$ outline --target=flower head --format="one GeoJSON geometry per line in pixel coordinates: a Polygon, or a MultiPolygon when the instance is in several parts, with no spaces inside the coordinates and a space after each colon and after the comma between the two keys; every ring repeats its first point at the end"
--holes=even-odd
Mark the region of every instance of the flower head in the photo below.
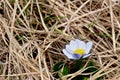
{"type": "Polygon", "coordinates": [[[91,42],[89,42],[85,43],[85,42],[78,39],[74,39],[76,40],[71,40],[69,44],[67,46],[66,44],[66,49],[64,49],[62,50],[65,55],[70,59],[76,59],[85,58],[91,55],[92,54],[89,54],[90,51],[92,47],[93,43],[91,42]]]}

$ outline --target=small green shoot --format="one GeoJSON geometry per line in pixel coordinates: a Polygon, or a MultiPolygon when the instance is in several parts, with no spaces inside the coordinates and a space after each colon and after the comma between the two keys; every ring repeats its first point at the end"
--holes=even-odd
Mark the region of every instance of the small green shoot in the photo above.
{"type": "Polygon", "coordinates": [[[57,72],[56,77],[56,78],[60,78],[60,79],[64,76],[70,73],[70,70],[68,66],[63,62],[59,62],[55,64],[53,68],[53,71],[56,72],[57,72]]]}
{"type": "MultiPolygon", "coordinates": [[[[62,77],[71,73],[73,73],[83,68],[84,67],[87,69],[82,73],[89,73],[91,74],[83,75],[79,75],[73,78],[72,80],[88,80],[89,79],[91,75],[93,75],[100,70],[96,67],[94,66],[96,65],[94,61],[93,60],[89,60],[87,64],[87,66],[86,63],[87,61],[88,60],[81,59],[77,60],[76,60],[73,68],[73,64],[71,68],[69,68],[67,64],[63,62],[59,62],[54,65],[53,70],[55,73],[56,71],[56,76],[54,77],[61,79],[62,79],[62,77]],[[86,65],[86,67],[84,66],[86,65]]],[[[100,77],[95,80],[102,80],[103,78],[103,76],[100,77]]]]}
{"type": "Polygon", "coordinates": [[[70,71],[69,70],[68,66],[64,65],[58,72],[58,76],[61,78],[66,75],[69,74],[70,71]]]}
{"type": "Polygon", "coordinates": [[[53,68],[53,71],[59,71],[62,67],[64,63],[65,62],[59,62],[55,64],[53,68]]]}

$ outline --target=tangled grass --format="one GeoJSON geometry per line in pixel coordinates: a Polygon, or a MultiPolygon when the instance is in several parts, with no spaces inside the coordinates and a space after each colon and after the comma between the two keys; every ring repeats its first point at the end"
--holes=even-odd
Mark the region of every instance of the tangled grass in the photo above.
{"type": "MultiPolygon", "coordinates": [[[[92,51],[92,56],[89,58],[92,59],[96,62],[96,65],[99,69],[99,71],[90,77],[90,80],[94,80],[103,74],[104,76],[103,80],[120,80],[120,2],[114,2],[110,0],[1,0],[0,3],[0,80],[53,80],[55,79],[53,70],[52,69],[55,63],[60,62],[58,61],[63,61],[71,65],[72,61],[67,58],[62,52],[62,50],[69,41],[76,38],[81,39],[87,41],[92,41],[94,44],[92,51]],[[100,73],[104,71],[101,75],[100,73]]],[[[68,79],[69,80],[78,75],[85,75],[80,70],[74,73],[64,76],[63,79],[64,80],[68,79]]]]}

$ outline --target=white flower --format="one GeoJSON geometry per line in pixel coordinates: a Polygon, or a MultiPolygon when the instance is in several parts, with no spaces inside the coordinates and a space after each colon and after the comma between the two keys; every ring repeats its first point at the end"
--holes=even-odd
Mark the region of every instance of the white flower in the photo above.
{"type": "Polygon", "coordinates": [[[69,44],[67,46],[66,44],[66,49],[64,49],[62,50],[65,55],[70,59],[76,59],[85,58],[91,55],[92,54],[89,54],[90,51],[92,47],[93,43],[91,42],[89,42],[85,43],[85,42],[78,39],[74,39],[76,40],[71,40],[69,44]]]}

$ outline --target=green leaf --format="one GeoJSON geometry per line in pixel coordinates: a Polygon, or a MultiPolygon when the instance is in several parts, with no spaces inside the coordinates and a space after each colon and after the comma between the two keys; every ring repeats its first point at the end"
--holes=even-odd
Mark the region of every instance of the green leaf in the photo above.
{"type": "Polygon", "coordinates": [[[88,77],[83,77],[82,80],[88,80],[88,77]]]}
{"type": "Polygon", "coordinates": [[[68,66],[66,65],[65,65],[59,70],[58,74],[60,78],[68,74],[69,74],[70,70],[68,66]]]}
{"type": "Polygon", "coordinates": [[[73,80],[88,80],[90,76],[83,75],[79,75],[77,76],[72,79],[73,80]]]}
{"type": "Polygon", "coordinates": [[[70,74],[69,73],[70,71],[68,66],[64,66],[62,73],[64,75],[70,74]]]}
{"type": "Polygon", "coordinates": [[[65,62],[59,62],[55,64],[53,68],[53,71],[59,71],[62,67],[64,63],[65,62]]]}
{"type": "Polygon", "coordinates": [[[82,65],[82,59],[80,59],[76,61],[76,68],[80,69],[80,68],[84,67],[82,65]]]}
{"type": "Polygon", "coordinates": [[[91,67],[89,68],[83,72],[89,73],[90,72],[94,72],[94,73],[98,71],[98,69],[94,67],[91,67]]]}
{"type": "Polygon", "coordinates": [[[92,60],[90,60],[87,65],[87,67],[90,66],[95,66],[95,62],[92,60]]]}
{"type": "Polygon", "coordinates": [[[90,60],[87,65],[86,68],[89,68],[83,72],[89,73],[90,72],[94,72],[94,73],[98,71],[98,70],[95,66],[95,62],[91,60],[90,60]]]}
{"type": "Polygon", "coordinates": [[[103,76],[101,77],[100,77],[94,80],[103,80],[103,76]]]}
{"type": "Polygon", "coordinates": [[[75,72],[82,68],[83,67],[82,60],[83,59],[78,59],[80,60],[76,60],[76,65],[75,63],[74,68],[71,72],[75,72]]]}

